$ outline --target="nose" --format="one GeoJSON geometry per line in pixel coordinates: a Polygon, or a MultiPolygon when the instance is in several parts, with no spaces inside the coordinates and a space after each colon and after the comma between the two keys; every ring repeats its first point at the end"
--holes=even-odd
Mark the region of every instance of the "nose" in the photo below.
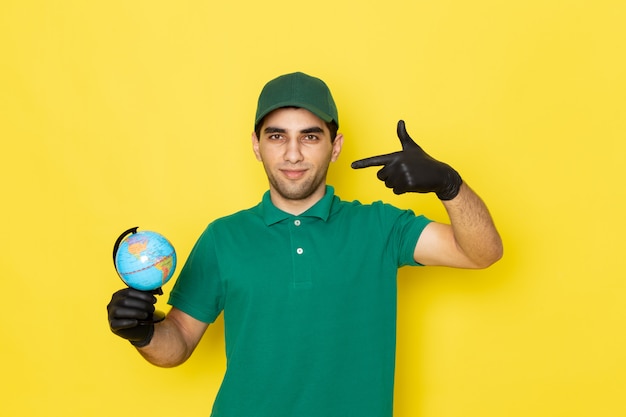
{"type": "Polygon", "coordinates": [[[296,139],[292,138],[287,143],[284,156],[284,160],[293,163],[297,163],[303,160],[303,156],[301,150],[301,146],[300,142],[296,139]]]}

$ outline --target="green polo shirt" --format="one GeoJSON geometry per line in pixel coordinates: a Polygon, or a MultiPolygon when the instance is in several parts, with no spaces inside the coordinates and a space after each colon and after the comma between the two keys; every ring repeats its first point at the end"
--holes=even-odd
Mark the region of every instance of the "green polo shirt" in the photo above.
{"type": "Polygon", "coordinates": [[[180,274],[170,296],[169,303],[197,319],[209,324],[224,312],[227,370],[213,408],[213,417],[392,417],[396,319],[396,276],[398,267],[417,264],[413,259],[414,248],[421,233],[429,220],[408,210],[402,210],[381,202],[370,204],[342,201],[328,185],[325,196],[305,213],[295,217],[273,206],[268,191],[259,205],[212,222],[198,240],[180,274]]]}

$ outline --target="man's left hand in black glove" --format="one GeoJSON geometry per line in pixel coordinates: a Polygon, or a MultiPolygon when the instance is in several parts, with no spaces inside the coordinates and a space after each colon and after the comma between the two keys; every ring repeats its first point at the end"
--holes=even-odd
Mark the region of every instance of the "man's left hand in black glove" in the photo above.
{"type": "Polygon", "coordinates": [[[434,192],[440,200],[451,200],[456,197],[463,181],[458,173],[448,165],[432,158],[418,146],[407,133],[404,121],[400,120],[397,127],[397,134],[402,145],[402,151],[370,157],[353,162],[351,166],[356,169],[374,166],[384,166],[378,172],[377,176],[388,188],[392,188],[395,194],[400,194],[408,192],[414,192],[423,193],[434,192]]]}

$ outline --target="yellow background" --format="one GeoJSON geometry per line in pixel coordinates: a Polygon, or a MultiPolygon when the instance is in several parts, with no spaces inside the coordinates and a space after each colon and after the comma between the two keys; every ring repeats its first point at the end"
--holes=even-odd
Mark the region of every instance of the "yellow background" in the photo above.
{"type": "MultiPolygon", "coordinates": [[[[262,167],[253,157],[249,140],[257,95],[267,79],[299,69],[325,79],[334,91],[346,140],[341,158],[331,169],[330,180],[344,199],[385,200],[445,221],[445,214],[434,196],[394,194],[375,178],[375,170],[352,171],[351,160],[398,149],[395,122],[404,117],[409,132],[430,154],[453,165],[487,202],[505,241],[505,258],[489,270],[401,269],[400,276],[396,417],[613,416],[626,415],[626,282],[624,275],[626,124],[625,2],[604,0],[448,1],[225,1],[49,1],[3,0],[0,5],[1,269],[0,416],[207,416],[224,369],[222,319],[211,327],[190,361],[175,369],[159,369],[142,360],[126,342],[109,333],[105,309],[111,293],[123,286],[114,272],[110,252],[116,236],[130,226],[162,232],[176,245],[181,265],[200,232],[210,220],[257,203],[267,186],[262,167]]],[[[169,283],[157,306],[165,310],[169,283]]]]}

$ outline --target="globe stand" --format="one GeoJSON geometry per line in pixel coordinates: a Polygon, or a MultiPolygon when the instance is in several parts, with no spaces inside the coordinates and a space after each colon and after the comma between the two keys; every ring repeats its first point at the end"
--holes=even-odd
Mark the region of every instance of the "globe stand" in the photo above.
{"type": "MultiPolygon", "coordinates": [[[[121,243],[127,235],[137,233],[138,227],[133,227],[123,232],[117,239],[114,245],[113,252],[113,260],[114,266],[121,280],[121,275],[117,269],[116,261],[116,257],[119,247],[121,243]]],[[[166,315],[165,313],[161,311],[155,310],[151,318],[143,320],[138,320],[138,325],[151,325],[160,322],[164,320],[166,315]]],[[[164,293],[160,287],[148,292],[150,292],[155,295],[161,295],[164,293]]],[[[143,290],[137,290],[140,291],[145,291],[143,290]]]]}

